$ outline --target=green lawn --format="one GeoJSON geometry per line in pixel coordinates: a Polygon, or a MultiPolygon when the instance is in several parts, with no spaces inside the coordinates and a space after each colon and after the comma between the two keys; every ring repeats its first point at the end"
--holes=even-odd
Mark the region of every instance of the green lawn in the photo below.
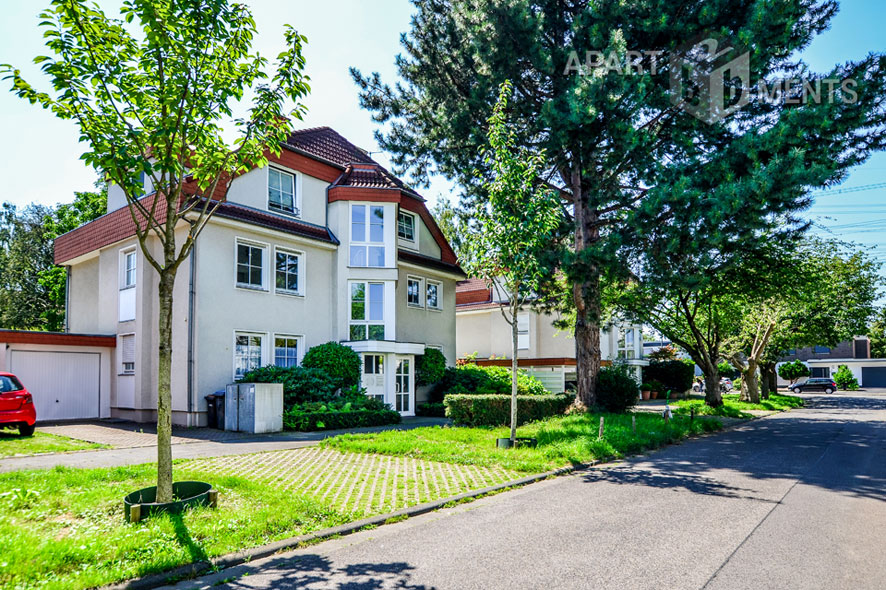
{"type": "Polygon", "coordinates": [[[346,451],[415,457],[451,463],[486,466],[497,466],[522,472],[537,473],[571,464],[576,464],[598,459],[623,456],[662,446],[690,435],[722,428],[719,421],[707,419],[691,422],[688,417],[676,416],[667,426],[658,414],[636,413],[637,434],[631,432],[631,415],[603,414],[605,427],[603,439],[598,439],[600,414],[581,414],[551,418],[518,428],[518,436],[538,438],[537,448],[497,449],[494,439],[509,437],[509,428],[426,427],[402,431],[387,431],[378,433],[341,435],[322,442],[323,446],[346,451]]]}
{"type": "Polygon", "coordinates": [[[513,471],[434,463],[415,459],[344,453],[329,449],[306,448],[244,455],[177,461],[174,475],[177,481],[192,479],[210,482],[219,492],[219,506],[215,509],[200,507],[178,517],[156,516],[134,524],[124,522],[121,498],[128,493],[155,483],[155,465],[97,469],[58,469],[0,474],[0,544],[4,548],[0,564],[0,589],[80,590],[170,569],[174,567],[414,505],[513,480],[521,475],[513,471]]]}
{"type": "Polygon", "coordinates": [[[703,400],[681,400],[674,402],[678,413],[689,413],[691,408],[695,409],[696,415],[711,415],[742,418],[751,418],[752,414],[746,412],[750,410],[771,411],[784,411],[804,406],[804,402],[801,398],[789,395],[771,394],[769,399],[763,400],[758,404],[739,401],[739,394],[723,394],[724,405],[718,408],[712,408],[706,405],[703,400]]]}
{"type": "Polygon", "coordinates": [[[47,453],[54,453],[87,449],[108,448],[104,445],[45,433],[37,431],[32,437],[20,437],[17,430],[0,429],[0,458],[47,453]]]}

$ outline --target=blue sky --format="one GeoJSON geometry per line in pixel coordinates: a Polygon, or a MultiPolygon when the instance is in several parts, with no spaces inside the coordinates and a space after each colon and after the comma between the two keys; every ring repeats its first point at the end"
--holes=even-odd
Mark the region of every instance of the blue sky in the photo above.
{"type": "MultiPolygon", "coordinates": [[[[271,57],[281,49],[283,23],[291,23],[309,38],[306,52],[308,72],[312,79],[305,126],[330,125],[358,145],[373,152],[378,149],[373,137],[375,126],[367,112],[359,108],[356,89],[347,71],[352,64],[365,72],[379,71],[387,81],[394,80],[394,56],[400,52],[399,35],[408,29],[412,6],[407,0],[330,0],[326,2],[253,0],[251,4],[260,33],[256,40],[256,49],[271,57]]],[[[52,114],[15,97],[3,86],[0,92],[0,161],[4,162],[5,178],[0,200],[22,205],[32,202],[48,204],[71,201],[75,190],[90,190],[96,174],[78,159],[82,152],[73,123],[55,119],[52,114]]],[[[826,70],[838,62],[860,58],[871,51],[886,52],[886,37],[883,33],[886,5],[882,0],[845,0],[829,31],[819,37],[803,55],[815,70],[826,70]]],[[[807,215],[823,227],[816,232],[858,242],[872,248],[880,260],[886,261],[886,189],[838,195],[821,195],[807,215]]],[[[36,17],[44,1],[29,2],[7,2],[0,25],[0,62],[12,63],[23,69],[34,84],[43,83],[31,59],[44,51],[36,17]]],[[[879,154],[854,171],[842,186],[851,187],[886,181],[886,154],[879,154]]],[[[422,193],[432,202],[452,195],[450,184],[440,179],[422,193]]],[[[113,13],[120,3],[110,0],[99,2],[113,13]]],[[[383,163],[388,163],[385,154],[372,154],[383,163]]]]}

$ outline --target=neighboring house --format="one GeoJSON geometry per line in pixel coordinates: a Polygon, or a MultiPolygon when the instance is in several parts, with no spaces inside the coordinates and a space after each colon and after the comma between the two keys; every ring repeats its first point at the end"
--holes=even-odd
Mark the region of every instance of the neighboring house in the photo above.
{"type": "MultiPolygon", "coordinates": [[[[886,387],[886,359],[870,359],[870,339],[866,336],[855,336],[853,339],[841,342],[835,347],[818,346],[791,350],[779,360],[778,365],[800,359],[810,368],[811,377],[832,377],[836,372],[839,366],[846,364],[862,387],[886,387]]],[[[779,378],[778,382],[780,386],[787,385],[788,381],[779,378]]]]}
{"type": "MultiPolygon", "coordinates": [[[[174,295],[172,390],[174,423],[190,425],[206,424],[204,395],[220,390],[252,369],[263,365],[298,366],[307,348],[329,341],[341,341],[361,354],[366,391],[385,400],[404,415],[415,414],[415,358],[429,347],[440,348],[450,363],[455,362],[455,284],[464,276],[450,247],[426,207],[424,199],[334,130],[323,127],[294,132],[267,166],[235,177],[226,198],[201,234],[189,261],[180,268],[174,295]]],[[[120,188],[109,187],[108,214],[56,239],[56,262],[69,268],[67,331],[114,335],[116,343],[108,401],[109,416],[141,421],[155,420],[157,357],[157,275],[145,261],[134,236],[133,224],[120,188]]]]}
{"type": "MultiPolygon", "coordinates": [[[[480,365],[510,366],[512,350],[511,330],[500,310],[507,301],[499,295],[500,289],[489,288],[481,279],[469,279],[456,284],[456,350],[459,358],[476,357],[474,362],[480,365]]],[[[550,392],[561,392],[574,387],[576,380],[576,364],[575,341],[571,333],[559,330],[552,325],[553,317],[527,308],[518,314],[518,365],[539,379],[550,392]]],[[[622,360],[635,368],[639,380],[641,366],[648,364],[643,358],[642,329],[638,324],[613,325],[601,331],[601,357],[605,365],[617,360],[622,360]]]]}

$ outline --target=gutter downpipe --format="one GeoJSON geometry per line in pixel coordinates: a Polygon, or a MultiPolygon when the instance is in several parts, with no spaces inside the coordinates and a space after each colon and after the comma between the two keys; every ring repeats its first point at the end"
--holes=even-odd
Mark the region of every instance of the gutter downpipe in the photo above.
{"type": "Polygon", "coordinates": [[[189,269],[189,292],[188,315],[188,351],[187,394],[188,420],[189,424],[193,419],[194,403],[194,386],[193,381],[194,359],[193,349],[194,347],[194,331],[195,285],[196,255],[197,245],[195,241],[190,254],[189,269]]]}

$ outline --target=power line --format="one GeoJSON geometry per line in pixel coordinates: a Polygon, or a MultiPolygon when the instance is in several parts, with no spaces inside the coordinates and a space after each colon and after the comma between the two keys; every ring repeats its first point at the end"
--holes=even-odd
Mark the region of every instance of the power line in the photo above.
{"type": "Polygon", "coordinates": [[[812,196],[828,196],[865,191],[886,188],[886,182],[872,184],[855,186],[856,187],[849,187],[816,192],[812,193],[812,196]]]}

